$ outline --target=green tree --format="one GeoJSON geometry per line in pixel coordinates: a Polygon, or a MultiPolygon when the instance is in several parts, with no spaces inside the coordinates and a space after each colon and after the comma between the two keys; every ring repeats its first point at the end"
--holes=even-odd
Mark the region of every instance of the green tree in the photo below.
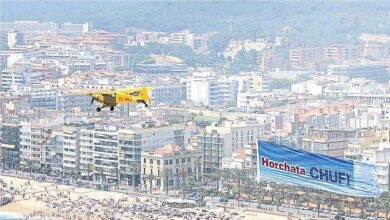
{"type": "Polygon", "coordinates": [[[150,174],[146,176],[146,180],[148,181],[149,185],[149,191],[151,195],[152,193],[152,189],[153,179],[154,181],[156,177],[152,174],[150,174]]]}
{"type": "Polygon", "coordinates": [[[274,202],[277,207],[277,211],[279,211],[279,207],[283,204],[283,195],[280,191],[276,190],[275,195],[274,202]]]}
{"type": "Polygon", "coordinates": [[[255,181],[254,180],[250,178],[246,178],[244,182],[245,184],[244,188],[246,196],[247,194],[248,196],[249,203],[249,207],[250,207],[252,199],[253,194],[254,194],[258,193],[255,191],[258,189],[255,181]]]}
{"type": "Polygon", "coordinates": [[[132,183],[132,185],[135,191],[135,184],[136,186],[135,180],[135,176],[138,171],[138,167],[137,163],[133,162],[131,164],[130,162],[126,168],[126,173],[131,175],[132,183]]]}
{"type": "Polygon", "coordinates": [[[345,212],[345,208],[346,206],[344,201],[340,201],[336,203],[336,208],[338,213],[344,214],[345,212]]]}
{"type": "Polygon", "coordinates": [[[320,216],[320,212],[319,212],[321,207],[321,203],[324,197],[322,196],[323,195],[317,192],[314,196],[314,198],[316,202],[317,215],[318,217],[320,216]]]}
{"type": "Polygon", "coordinates": [[[88,180],[91,180],[90,175],[92,171],[93,173],[94,165],[92,163],[88,163],[86,166],[86,168],[88,180]]]}
{"type": "Polygon", "coordinates": [[[221,52],[226,49],[229,44],[230,40],[230,38],[228,35],[220,33],[218,33],[209,39],[208,44],[208,48],[213,51],[216,52],[221,52]]]}
{"type": "Polygon", "coordinates": [[[390,219],[389,218],[390,206],[390,193],[388,192],[384,192],[380,195],[379,199],[379,203],[382,210],[383,209],[386,215],[386,220],[390,219]]]}
{"type": "Polygon", "coordinates": [[[246,177],[246,173],[245,170],[239,169],[234,169],[234,174],[237,181],[238,187],[237,186],[238,196],[238,205],[240,204],[241,194],[241,190],[242,182],[245,178],[246,177]]]}

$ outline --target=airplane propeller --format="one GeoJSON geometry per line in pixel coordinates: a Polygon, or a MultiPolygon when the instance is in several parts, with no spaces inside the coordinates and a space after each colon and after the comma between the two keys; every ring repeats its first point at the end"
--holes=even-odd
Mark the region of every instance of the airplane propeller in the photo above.
{"type": "Polygon", "coordinates": [[[90,96],[92,97],[91,102],[91,106],[95,100],[96,99],[92,96],[93,94],[91,92],[90,96]]]}

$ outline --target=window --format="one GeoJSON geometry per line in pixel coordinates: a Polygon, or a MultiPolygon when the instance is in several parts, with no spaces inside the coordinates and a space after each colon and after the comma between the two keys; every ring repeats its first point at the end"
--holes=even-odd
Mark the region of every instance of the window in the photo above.
{"type": "Polygon", "coordinates": [[[146,158],[144,158],[144,162],[146,165],[146,158]]]}
{"type": "Polygon", "coordinates": [[[182,158],[182,163],[185,163],[185,158],[182,158]]]}
{"type": "Polygon", "coordinates": [[[153,175],[153,169],[150,169],[150,174],[153,175]]]}
{"type": "Polygon", "coordinates": [[[129,95],[136,96],[138,96],[140,93],[140,91],[137,91],[129,93],[129,95]]]}
{"type": "Polygon", "coordinates": [[[179,164],[180,162],[180,160],[178,159],[176,159],[176,164],[179,164]]]}
{"type": "Polygon", "coordinates": [[[161,161],[159,160],[157,160],[157,165],[161,165],[161,161]]]}
{"type": "Polygon", "coordinates": [[[187,158],[187,162],[191,162],[191,158],[189,158],[191,157],[187,158]]]}
{"type": "Polygon", "coordinates": [[[150,164],[153,164],[153,159],[150,159],[150,164]]]}
{"type": "Polygon", "coordinates": [[[164,165],[168,165],[168,160],[164,160],[164,165]]]}
{"type": "Polygon", "coordinates": [[[169,164],[173,164],[173,160],[171,158],[169,161],[169,164]]]}

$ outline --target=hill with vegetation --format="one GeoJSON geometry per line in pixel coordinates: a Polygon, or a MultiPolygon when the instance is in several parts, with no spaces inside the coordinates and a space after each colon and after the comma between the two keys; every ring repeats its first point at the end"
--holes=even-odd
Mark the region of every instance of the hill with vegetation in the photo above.
{"type": "Polygon", "coordinates": [[[269,37],[286,35],[297,44],[319,45],[333,43],[354,42],[359,34],[363,32],[390,34],[390,22],[389,15],[390,1],[284,1],[179,1],[62,1],[1,1],[1,21],[30,20],[65,22],[92,22],[94,27],[114,31],[121,31],[129,27],[138,27],[152,30],[169,32],[189,29],[197,33],[212,31],[217,31],[230,37],[243,38],[269,37]],[[291,27],[286,33],[286,27],[291,27]]]}

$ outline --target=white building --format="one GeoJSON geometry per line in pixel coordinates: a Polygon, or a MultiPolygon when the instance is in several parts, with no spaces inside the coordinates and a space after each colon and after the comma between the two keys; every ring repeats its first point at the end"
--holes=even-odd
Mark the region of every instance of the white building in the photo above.
{"type": "Polygon", "coordinates": [[[186,99],[186,88],[184,85],[178,84],[162,84],[160,85],[156,85],[152,87],[151,96],[153,98],[152,102],[156,103],[160,103],[177,104],[186,99]]]}
{"type": "Polygon", "coordinates": [[[186,84],[187,88],[187,100],[192,102],[196,104],[211,105],[232,105],[236,106],[238,92],[254,92],[267,91],[269,88],[269,78],[264,75],[256,73],[243,73],[239,75],[235,76],[221,75],[216,75],[215,73],[205,72],[200,73],[194,73],[193,76],[188,79],[186,84]]]}
{"type": "Polygon", "coordinates": [[[90,31],[91,31],[91,26],[89,23],[85,23],[79,24],[68,22],[66,22],[60,25],[60,33],[68,34],[73,35],[81,35],[90,31]]]}
{"type": "Polygon", "coordinates": [[[219,83],[217,78],[214,74],[208,73],[197,73],[190,77],[186,83],[187,89],[186,93],[187,95],[187,101],[192,101],[193,103],[207,105],[212,105],[221,104],[222,100],[219,83]]]}
{"type": "Polygon", "coordinates": [[[194,148],[190,146],[186,148],[183,148],[177,145],[169,145],[147,152],[143,152],[141,158],[141,176],[142,184],[148,191],[150,188],[162,191],[175,189],[179,189],[186,183],[187,179],[191,177],[196,181],[201,181],[203,168],[203,152],[199,149],[194,148]]]}
{"type": "Polygon", "coordinates": [[[389,71],[384,63],[361,63],[357,64],[351,63],[345,63],[341,65],[329,65],[326,71],[330,74],[337,76],[341,75],[346,76],[353,78],[364,78],[376,81],[380,83],[388,82],[389,78],[389,71]]]}
{"type": "Polygon", "coordinates": [[[303,82],[294,84],[291,85],[291,92],[295,94],[304,94],[311,95],[315,96],[322,95],[323,86],[314,81],[305,81],[307,82],[303,82]]]}
{"type": "Polygon", "coordinates": [[[245,165],[245,150],[243,149],[237,149],[237,150],[233,152],[231,157],[226,157],[222,158],[222,169],[240,169],[240,170],[244,169],[245,165]]]}
{"type": "Polygon", "coordinates": [[[84,123],[73,123],[69,124],[65,124],[62,129],[63,139],[63,168],[65,172],[71,173],[72,171],[76,173],[80,172],[80,130],[82,129],[89,128],[87,127],[92,128],[94,124],[84,123]]]}
{"type": "Polygon", "coordinates": [[[9,69],[7,68],[0,72],[0,91],[8,91],[15,88],[19,85],[22,85],[25,81],[25,77],[23,71],[15,69],[9,69]]]}
{"type": "Polygon", "coordinates": [[[37,123],[23,122],[21,124],[20,143],[21,159],[21,163],[25,165],[31,163],[33,170],[38,171],[43,171],[43,169],[48,168],[48,169],[52,168],[55,163],[55,157],[58,150],[55,142],[56,138],[53,137],[60,134],[54,131],[54,126],[48,125],[43,126],[37,123]]]}
{"type": "Polygon", "coordinates": [[[12,23],[10,22],[1,22],[0,26],[2,31],[15,31],[25,33],[31,33],[54,32],[58,31],[58,24],[57,24],[53,22],[49,22],[29,21],[16,21],[12,23]]]}
{"type": "Polygon", "coordinates": [[[390,148],[387,143],[382,143],[375,145],[366,150],[363,150],[362,155],[362,162],[375,163],[378,180],[378,183],[381,191],[389,191],[390,186],[389,182],[390,166],[390,148]]]}

